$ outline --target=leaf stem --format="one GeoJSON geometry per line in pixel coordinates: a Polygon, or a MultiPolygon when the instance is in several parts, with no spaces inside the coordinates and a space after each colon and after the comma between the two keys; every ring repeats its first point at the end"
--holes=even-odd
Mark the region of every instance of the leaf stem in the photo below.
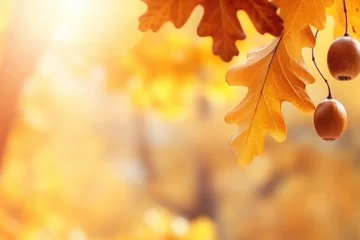
{"type": "MultiPolygon", "coordinates": [[[[324,76],[321,72],[316,62],[315,58],[314,49],[316,47],[313,47],[312,50],[312,60],[317,70],[323,79],[327,86],[328,90],[328,97],[326,98],[331,99],[332,99],[332,95],[330,86],[327,79],[324,76]]],[[[319,30],[317,30],[315,34],[315,39],[317,39],[317,37],[319,30]]]]}
{"type": "Polygon", "coordinates": [[[346,4],[346,0],[343,0],[343,5],[345,17],[345,31],[344,36],[349,36],[348,31],[348,20],[347,11],[346,4]]]}

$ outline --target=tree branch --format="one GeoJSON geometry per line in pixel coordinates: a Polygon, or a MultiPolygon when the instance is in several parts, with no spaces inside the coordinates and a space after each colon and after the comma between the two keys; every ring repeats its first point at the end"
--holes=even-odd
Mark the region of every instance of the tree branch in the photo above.
{"type": "Polygon", "coordinates": [[[16,115],[16,111],[18,100],[24,80],[35,66],[36,60],[41,54],[49,43],[51,30],[55,22],[51,12],[52,6],[44,0],[13,0],[12,5],[11,22],[5,37],[3,46],[2,57],[0,61],[0,170],[2,169],[4,153],[6,149],[6,144],[9,132],[16,115]],[[40,12],[40,7],[42,7],[40,12]]]}

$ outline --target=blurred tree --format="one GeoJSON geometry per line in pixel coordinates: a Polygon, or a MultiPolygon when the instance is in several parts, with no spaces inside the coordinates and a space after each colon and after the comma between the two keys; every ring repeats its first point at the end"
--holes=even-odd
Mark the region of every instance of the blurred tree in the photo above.
{"type": "Polygon", "coordinates": [[[55,15],[52,14],[53,6],[49,1],[39,0],[34,1],[22,0],[15,0],[11,2],[7,1],[2,1],[2,11],[6,11],[1,16],[1,31],[4,36],[2,43],[2,55],[0,69],[0,159],[3,159],[7,136],[13,120],[16,114],[17,100],[21,91],[22,86],[24,79],[28,76],[35,65],[36,60],[49,43],[51,35],[51,31],[54,25],[55,15]],[[31,14],[37,11],[39,4],[42,8],[42,14],[31,14]],[[33,29],[36,25],[36,30],[33,29]],[[12,20],[5,20],[9,18],[12,20]],[[6,29],[4,34],[4,27],[6,29]]]}

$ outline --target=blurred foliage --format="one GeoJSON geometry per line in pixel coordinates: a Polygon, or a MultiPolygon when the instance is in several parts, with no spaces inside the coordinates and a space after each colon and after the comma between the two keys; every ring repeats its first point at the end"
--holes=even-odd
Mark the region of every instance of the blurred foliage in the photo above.
{"type": "Polygon", "coordinates": [[[221,102],[235,98],[236,91],[228,88],[223,80],[228,65],[224,63],[209,52],[209,41],[204,41],[200,42],[192,38],[184,31],[165,30],[160,33],[154,34],[147,34],[142,39],[129,54],[125,55],[116,62],[111,62],[111,68],[114,72],[107,82],[109,90],[125,90],[130,93],[135,105],[143,109],[149,109],[158,112],[166,118],[177,118],[187,112],[185,108],[190,101],[195,101],[189,97],[197,92],[210,101],[221,102]]]}
{"type": "MultiPolygon", "coordinates": [[[[5,36],[7,27],[8,27],[10,22],[11,8],[11,0],[5,0],[0,2],[0,42],[0,56],[2,56],[1,52],[3,51],[3,40],[5,36]]],[[[0,59],[1,61],[1,57],[0,59]]]]}
{"type": "MultiPolygon", "coordinates": [[[[10,135],[4,165],[0,177],[0,239],[33,240],[51,239],[88,240],[215,240],[266,239],[359,239],[360,214],[357,207],[360,195],[359,163],[358,154],[359,131],[357,123],[360,118],[358,95],[359,79],[347,84],[331,82],[335,96],[343,102],[351,116],[348,130],[342,139],[332,143],[324,142],[316,136],[310,115],[300,115],[289,104],[282,107],[290,126],[287,141],[281,146],[268,139],[265,156],[256,158],[250,167],[240,168],[226,142],[234,129],[224,124],[224,112],[230,109],[234,97],[244,96],[245,90],[241,89],[237,92],[226,87],[222,77],[227,67],[209,53],[210,39],[194,40],[190,36],[192,30],[191,21],[188,30],[174,32],[166,28],[156,35],[146,33],[139,43],[130,43],[125,53],[118,53],[114,46],[104,49],[107,41],[98,36],[99,41],[74,44],[79,38],[65,40],[59,44],[56,37],[52,47],[42,56],[32,74],[26,79],[18,107],[18,116],[10,135]],[[204,108],[208,108],[207,114],[203,114],[204,108]]],[[[244,20],[243,25],[249,35],[249,41],[242,41],[245,50],[265,44],[270,36],[258,36],[255,29],[244,20]]],[[[320,36],[322,43],[317,50],[319,67],[326,68],[326,50],[332,39],[332,24],[320,36]]],[[[326,87],[322,81],[318,81],[307,88],[316,103],[326,97],[326,87]]],[[[90,26],[95,22],[87,22],[88,29],[83,39],[91,38],[90,26]]],[[[307,63],[312,63],[309,51],[303,50],[307,63]]],[[[316,70],[309,64],[311,72],[316,70]]]]}

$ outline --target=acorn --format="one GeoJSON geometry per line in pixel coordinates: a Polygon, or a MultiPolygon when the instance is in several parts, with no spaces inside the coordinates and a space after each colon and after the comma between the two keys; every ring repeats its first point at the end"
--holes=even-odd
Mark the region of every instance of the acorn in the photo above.
{"type": "Polygon", "coordinates": [[[332,98],[328,98],[324,100],[316,107],[314,115],[314,123],[315,129],[318,135],[322,138],[327,141],[332,141],[338,139],[342,134],[345,130],[347,126],[347,115],[346,111],[344,107],[340,102],[332,98]]]}
{"type": "Polygon", "coordinates": [[[353,39],[349,36],[346,35],[336,39],[331,45],[328,51],[327,58],[327,63],[329,71],[334,78],[341,81],[347,81],[352,79],[356,77],[360,72],[360,51],[359,46],[357,41],[353,39]]]}

